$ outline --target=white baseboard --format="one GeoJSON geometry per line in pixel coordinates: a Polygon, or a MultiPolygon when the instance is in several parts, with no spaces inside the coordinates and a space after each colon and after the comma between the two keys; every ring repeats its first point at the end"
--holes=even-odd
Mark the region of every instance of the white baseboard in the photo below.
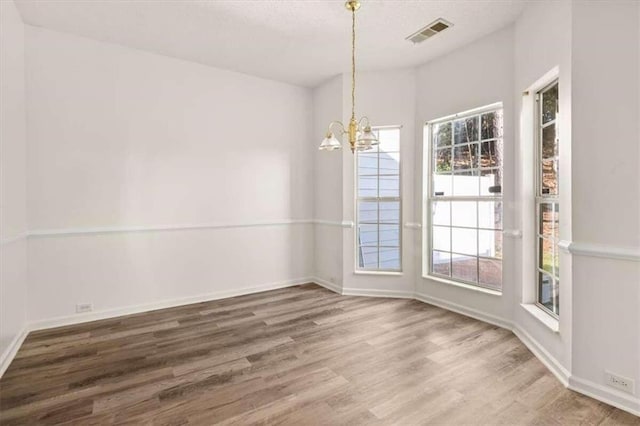
{"type": "Polygon", "coordinates": [[[567,387],[569,382],[570,372],[560,364],[560,362],[554,357],[543,347],[528,333],[523,329],[516,325],[514,325],[511,330],[527,348],[544,364],[547,369],[551,371],[562,384],[567,387]]]}
{"type": "Polygon", "coordinates": [[[314,282],[314,279],[310,277],[295,279],[255,286],[222,291],[201,295],[137,305],[82,314],[73,315],[35,321],[29,324],[29,331],[40,330],[63,326],[76,324],[134,314],[167,308],[209,301],[262,292],[314,282]]]}
{"type": "Polygon", "coordinates": [[[329,290],[342,295],[343,294],[342,290],[342,286],[325,280],[318,277],[313,277],[311,281],[329,290]]]}
{"type": "Polygon", "coordinates": [[[4,352],[0,356],[0,378],[1,378],[13,360],[19,349],[27,336],[29,332],[29,327],[26,325],[13,339],[10,344],[4,352]]]}
{"type": "Polygon", "coordinates": [[[217,292],[208,294],[102,311],[37,321],[27,324],[0,357],[0,378],[4,374],[30,331],[75,324],[161,309],[267,291],[309,283],[315,283],[339,294],[358,296],[399,298],[414,299],[485,322],[507,329],[512,331],[533,354],[552,372],[565,387],[636,415],[640,417],[640,399],[623,393],[615,389],[573,376],[527,332],[508,320],[461,305],[423,294],[404,291],[369,289],[345,288],[317,277],[307,277],[256,286],[217,292]]]}
{"type": "Polygon", "coordinates": [[[342,295],[356,296],[377,297],[393,298],[397,298],[414,299],[414,293],[407,291],[384,290],[378,289],[371,289],[349,288],[342,288],[342,295]]]}
{"type": "Polygon", "coordinates": [[[419,293],[416,293],[414,298],[425,303],[437,306],[478,320],[492,324],[505,329],[512,330],[512,322],[503,318],[485,313],[471,308],[441,299],[419,293]]]}
{"type": "Polygon", "coordinates": [[[570,375],[567,388],[583,394],[640,417],[640,398],[630,395],[604,385],[570,375]]]}

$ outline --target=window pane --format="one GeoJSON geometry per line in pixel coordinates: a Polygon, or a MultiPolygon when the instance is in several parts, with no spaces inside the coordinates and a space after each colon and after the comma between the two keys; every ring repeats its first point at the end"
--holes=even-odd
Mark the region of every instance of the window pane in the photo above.
{"type": "Polygon", "coordinates": [[[378,223],[378,203],[374,202],[368,202],[358,201],[358,219],[359,223],[378,223]]]}
{"type": "Polygon", "coordinates": [[[540,235],[551,238],[557,238],[559,233],[558,214],[554,212],[554,203],[541,203],[539,207],[539,218],[540,222],[539,227],[539,231],[540,235]]]}
{"type": "Polygon", "coordinates": [[[357,154],[358,162],[358,176],[376,176],[378,168],[378,155],[370,152],[360,152],[357,154]]]}
{"type": "Polygon", "coordinates": [[[378,130],[379,142],[379,150],[382,152],[400,152],[400,129],[396,128],[391,128],[389,129],[382,129],[378,130]]]}
{"type": "Polygon", "coordinates": [[[436,150],[434,157],[435,162],[435,166],[434,171],[438,174],[450,172],[452,170],[451,157],[451,148],[447,148],[441,149],[436,150]]]}
{"type": "Polygon", "coordinates": [[[552,277],[544,273],[539,273],[539,302],[552,312],[559,315],[559,301],[558,282],[553,280],[552,277]]]}
{"type": "Polygon", "coordinates": [[[558,109],[558,86],[557,84],[542,94],[542,122],[543,124],[555,119],[556,117],[556,112],[558,109]]]}
{"type": "Polygon", "coordinates": [[[400,247],[400,225],[382,225],[381,223],[379,230],[379,246],[396,247],[400,247]]]}
{"type": "Polygon", "coordinates": [[[471,171],[456,173],[453,176],[453,196],[478,196],[479,190],[479,179],[478,172],[477,170],[471,171]]]}
{"type": "Polygon", "coordinates": [[[385,175],[389,174],[394,175],[399,175],[399,153],[391,153],[381,152],[379,156],[379,172],[381,175],[385,175]]]}
{"type": "Polygon", "coordinates": [[[478,282],[478,260],[476,257],[472,257],[453,254],[452,257],[452,277],[458,279],[465,281],[478,282]]]}
{"type": "Polygon", "coordinates": [[[502,192],[502,174],[501,169],[494,169],[490,170],[480,170],[480,194],[484,196],[500,196],[502,192]]]}
{"type": "Polygon", "coordinates": [[[377,246],[378,242],[378,224],[358,224],[358,237],[360,246],[377,246]]]}
{"type": "Polygon", "coordinates": [[[359,176],[358,181],[358,197],[378,197],[378,176],[359,176]]]}
{"type": "Polygon", "coordinates": [[[542,130],[542,158],[546,159],[548,158],[552,158],[558,155],[558,147],[556,141],[556,129],[555,125],[550,125],[542,130]]]}
{"type": "Polygon", "coordinates": [[[478,122],[479,116],[476,116],[454,121],[454,143],[457,144],[473,142],[478,141],[479,134],[478,130],[478,122]]]}
{"type": "Polygon", "coordinates": [[[488,113],[482,115],[481,120],[481,138],[484,140],[488,139],[501,138],[502,136],[502,111],[496,111],[488,113]]]}
{"type": "Polygon", "coordinates": [[[479,282],[484,285],[493,289],[500,290],[502,285],[502,262],[499,260],[487,259],[479,258],[479,282]]]}
{"type": "Polygon", "coordinates": [[[444,175],[438,174],[433,176],[433,183],[432,181],[433,186],[434,196],[452,196],[452,174],[444,175]]]}
{"type": "Polygon", "coordinates": [[[549,274],[553,274],[553,256],[554,244],[551,240],[543,238],[539,238],[539,263],[538,267],[543,270],[549,273],[549,274]]]}
{"type": "Polygon", "coordinates": [[[401,269],[400,260],[400,248],[393,248],[381,247],[379,254],[379,263],[381,269],[393,270],[397,270],[401,269]]]}
{"type": "Polygon", "coordinates": [[[434,226],[432,229],[432,247],[434,250],[449,251],[451,250],[451,228],[447,227],[434,226]]]}
{"type": "Polygon", "coordinates": [[[433,154],[433,172],[430,176],[431,198],[431,246],[430,273],[489,288],[501,289],[502,223],[502,202],[498,200],[502,193],[502,168],[503,164],[502,139],[502,109],[457,119],[432,127],[430,150],[433,154]],[[445,201],[437,201],[439,197],[451,197],[445,201]],[[477,253],[480,247],[483,258],[477,253]],[[481,273],[482,283],[477,282],[481,273]]]}
{"type": "Polygon", "coordinates": [[[542,195],[558,195],[558,166],[557,161],[547,160],[542,160],[542,195]]]}
{"type": "Polygon", "coordinates": [[[477,161],[478,153],[478,144],[467,144],[454,147],[454,160],[453,158],[454,170],[462,170],[473,169],[478,167],[477,161]]]}
{"type": "Polygon", "coordinates": [[[492,141],[482,142],[480,146],[481,147],[480,160],[480,167],[485,168],[502,167],[502,145],[501,141],[492,141]]]}
{"type": "Polygon", "coordinates": [[[480,201],[478,204],[478,218],[479,224],[477,225],[481,228],[498,229],[498,230],[502,229],[502,202],[496,201],[480,201]]]}
{"type": "Polygon", "coordinates": [[[451,276],[451,267],[450,263],[451,259],[451,254],[447,252],[437,251],[434,250],[432,253],[432,271],[437,274],[447,276],[451,276]]]}
{"type": "Polygon", "coordinates": [[[556,244],[554,247],[554,275],[558,280],[560,271],[559,266],[559,248],[556,244]]]}
{"type": "Polygon", "coordinates": [[[379,197],[400,197],[400,177],[396,175],[397,176],[379,176],[379,197]]]}
{"type": "Polygon", "coordinates": [[[478,254],[482,256],[500,258],[502,258],[502,231],[495,231],[479,230],[478,233],[479,240],[478,243],[478,254]]]}
{"type": "Polygon", "coordinates": [[[396,128],[372,130],[381,142],[372,149],[365,152],[357,152],[357,227],[358,265],[360,269],[375,270],[383,269],[388,270],[401,270],[400,243],[401,238],[400,213],[400,189],[400,130],[396,128]]]}
{"type": "Polygon", "coordinates": [[[434,146],[438,148],[445,146],[451,146],[451,136],[452,138],[451,130],[452,126],[451,122],[446,122],[448,123],[436,124],[433,129],[434,135],[434,146]]]}
{"type": "Polygon", "coordinates": [[[452,211],[451,218],[452,224],[453,226],[468,227],[477,227],[477,206],[475,201],[456,201],[451,203],[451,207],[452,211]]]}
{"type": "Polygon", "coordinates": [[[400,202],[379,202],[379,219],[380,223],[391,223],[400,224],[400,219],[399,215],[400,213],[400,202]]]}
{"type": "Polygon", "coordinates": [[[378,247],[359,247],[359,267],[363,269],[378,269],[378,247]]]}
{"type": "Polygon", "coordinates": [[[431,208],[432,216],[432,225],[443,225],[447,226],[450,225],[450,202],[446,201],[436,201],[432,203],[432,210],[431,208]]]}
{"type": "Polygon", "coordinates": [[[478,231],[475,229],[453,228],[452,229],[451,243],[452,247],[451,251],[458,253],[472,255],[476,256],[478,253],[478,231]]]}

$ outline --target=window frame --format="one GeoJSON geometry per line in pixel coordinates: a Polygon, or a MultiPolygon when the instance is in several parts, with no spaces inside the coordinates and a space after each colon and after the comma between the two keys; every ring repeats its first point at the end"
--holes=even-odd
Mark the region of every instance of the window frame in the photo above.
{"type": "Polygon", "coordinates": [[[559,173],[560,153],[559,123],[560,119],[559,107],[560,91],[559,78],[555,77],[538,88],[535,93],[534,115],[534,168],[535,172],[534,193],[534,221],[535,250],[534,259],[535,305],[554,319],[559,320],[560,280],[559,274],[555,275],[555,264],[551,273],[541,268],[540,244],[543,239],[551,240],[553,244],[552,262],[555,262],[555,256],[558,255],[558,265],[560,261],[560,236],[548,238],[539,233],[542,222],[540,211],[542,204],[549,204],[553,207],[554,222],[557,214],[558,232],[560,221],[560,177],[559,173]],[[542,153],[543,147],[543,130],[550,125],[554,125],[557,151],[553,157],[553,161],[557,164],[556,173],[556,194],[542,194],[543,186],[542,182],[543,176],[542,167],[544,158],[542,153]],[[552,280],[552,289],[558,288],[558,314],[550,309],[541,302],[542,288],[540,274],[548,275],[552,280]],[[556,114],[554,119],[547,123],[543,123],[543,109],[542,94],[557,86],[558,95],[556,105],[556,114]]]}
{"type": "MultiPolygon", "coordinates": [[[[359,197],[359,154],[369,152],[367,151],[355,151],[354,156],[354,209],[355,213],[354,236],[354,273],[359,274],[384,275],[403,275],[403,204],[402,159],[403,155],[402,144],[402,125],[372,126],[372,131],[377,134],[379,139],[379,130],[390,130],[397,129],[399,136],[398,155],[399,153],[398,170],[398,197],[359,197]],[[399,202],[398,225],[399,235],[398,239],[399,259],[399,269],[384,268],[380,268],[380,264],[379,251],[381,247],[378,239],[378,268],[374,269],[361,268],[359,260],[359,229],[360,221],[358,203],[362,201],[378,203],[383,202],[399,202]]],[[[380,224],[378,211],[378,233],[380,224]]],[[[378,163],[378,173],[376,176],[380,177],[379,170],[379,161],[378,163]]]]}
{"type": "MultiPolygon", "coordinates": [[[[427,165],[423,170],[423,185],[427,190],[423,189],[423,257],[422,261],[423,269],[422,277],[453,285],[495,295],[501,296],[503,292],[504,278],[504,271],[501,267],[501,285],[499,289],[480,284],[479,271],[480,266],[479,259],[484,258],[498,260],[504,265],[504,252],[500,259],[489,257],[483,257],[478,254],[465,256],[478,258],[478,281],[476,282],[433,273],[433,227],[432,206],[434,201],[473,201],[477,203],[484,201],[502,202],[502,229],[490,229],[491,231],[500,232],[503,237],[501,244],[504,248],[504,156],[501,169],[502,177],[500,196],[483,195],[471,196],[458,195],[444,196],[435,196],[433,178],[434,166],[434,157],[433,134],[435,125],[452,121],[452,138],[453,136],[453,121],[478,115],[480,121],[482,114],[501,111],[504,124],[504,106],[502,102],[490,104],[433,120],[427,122],[423,143],[423,158],[427,165]]],[[[475,228],[469,228],[477,231],[489,229],[481,228],[478,222],[475,228]]],[[[449,253],[453,254],[452,245],[453,237],[450,233],[450,248],[449,253]]],[[[480,151],[482,142],[481,135],[478,136],[478,146],[480,151]]],[[[501,139],[504,154],[504,133],[501,139]]],[[[452,139],[451,144],[453,161],[453,151],[454,143],[452,139]]],[[[481,122],[477,131],[481,132],[481,122]]],[[[479,217],[477,208],[475,216],[479,217]]],[[[448,228],[453,228],[451,222],[448,228]]],[[[481,170],[478,165],[477,171],[481,170]]]]}

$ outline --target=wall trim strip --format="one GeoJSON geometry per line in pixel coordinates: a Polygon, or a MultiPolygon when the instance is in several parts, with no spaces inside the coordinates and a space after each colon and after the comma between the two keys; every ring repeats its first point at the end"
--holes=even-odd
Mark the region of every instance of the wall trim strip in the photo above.
{"type": "Polygon", "coordinates": [[[7,237],[0,239],[0,245],[7,245],[24,239],[27,238],[27,233],[21,233],[19,234],[18,234],[7,237]]]}
{"type": "Polygon", "coordinates": [[[562,249],[566,248],[572,255],[593,257],[640,262],[640,247],[633,248],[633,247],[612,246],[588,243],[568,241],[562,241],[563,244],[562,249]]]}
{"type": "MultiPolygon", "coordinates": [[[[152,232],[196,230],[209,229],[224,229],[254,227],[262,227],[285,226],[311,224],[334,226],[346,228],[353,228],[353,222],[349,221],[334,221],[315,219],[284,219],[286,220],[269,221],[226,223],[212,223],[190,224],[139,226],[88,227],[84,228],[37,229],[35,229],[13,239],[16,239],[27,237],[32,238],[36,238],[56,236],[68,236],[98,234],[121,233],[152,232]]],[[[5,244],[5,240],[2,240],[2,244],[5,244]]]]}
{"type": "Polygon", "coordinates": [[[25,340],[30,330],[28,325],[25,325],[20,332],[16,335],[7,348],[0,356],[0,379],[7,369],[25,340]]]}

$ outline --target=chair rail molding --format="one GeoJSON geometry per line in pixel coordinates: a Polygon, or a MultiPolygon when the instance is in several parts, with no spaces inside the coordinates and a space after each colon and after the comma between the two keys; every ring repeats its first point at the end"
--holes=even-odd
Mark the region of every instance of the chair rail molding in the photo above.
{"type": "Polygon", "coordinates": [[[573,254],[571,255],[612,259],[630,261],[640,262],[640,247],[629,247],[605,245],[590,243],[561,240],[558,245],[563,251],[573,254]]]}

